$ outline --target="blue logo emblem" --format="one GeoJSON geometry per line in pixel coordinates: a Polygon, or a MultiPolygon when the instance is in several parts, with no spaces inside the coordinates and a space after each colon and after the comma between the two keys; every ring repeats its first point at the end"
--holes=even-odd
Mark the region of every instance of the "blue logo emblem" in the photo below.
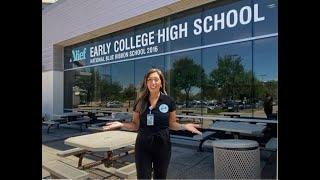
{"type": "Polygon", "coordinates": [[[167,105],[165,104],[161,104],[159,107],[160,112],[165,113],[167,113],[169,109],[167,105]]]}
{"type": "Polygon", "coordinates": [[[86,48],[81,49],[83,50],[72,50],[72,58],[74,59],[70,59],[70,62],[75,61],[85,60],[86,58],[86,48]]]}

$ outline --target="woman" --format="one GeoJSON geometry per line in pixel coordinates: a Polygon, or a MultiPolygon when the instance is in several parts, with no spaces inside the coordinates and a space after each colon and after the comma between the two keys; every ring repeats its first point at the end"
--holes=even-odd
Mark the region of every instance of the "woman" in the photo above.
{"type": "Polygon", "coordinates": [[[105,130],[109,130],[124,127],[131,130],[138,130],[138,133],[135,145],[135,159],[138,179],[151,179],[151,175],[153,171],[153,179],[166,179],[167,171],[171,155],[171,144],[169,130],[187,130],[193,133],[200,134],[202,133],[196,129],[200,125],[193,124],[191,123],[183,125],[176,122],[176,108],[173,99],[167,95],[165,88],[165,80],[162,72],[158,69],[150,69],[144,77],[144,81],[141,87],[139,95],[133,109],[133,120],[129,123],[116,122],[108,123],[102,128],[105,130]]]}
{"type": "Polygon", "coordinates": [[[264,111],[267,117],[267,119],[271,119],[272,118],[273,104],[273,99],[271,95],[272,94],[266,93],[264,101],[264,111]]]}

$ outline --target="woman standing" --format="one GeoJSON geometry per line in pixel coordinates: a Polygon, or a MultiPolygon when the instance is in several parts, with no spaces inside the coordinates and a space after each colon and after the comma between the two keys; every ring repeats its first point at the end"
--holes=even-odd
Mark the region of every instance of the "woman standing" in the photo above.
{"type": "Polygon", "coordinates": [[[116,122],[108,123],[102,128],[105,130],[110,130],[123,127],[132,130],[138,130],[138,133],[135,145],[135,158],[137,174],[137,179],[150,179],[153,171],[153,179],[166,179],[167,171],[171,156],[171,144],[169,130],[187,130],[193,133],[202,134],[196,128],[200,126],[192,123],[183,125],[176,122],[176,108],[173,99],[167,95],[165,88],[165,81],[163,73],[158,69],[150,69],[144,77],[144,81],[140,89],[140,94],[138,97],[133,109],[133,120],[129,123],[116,122]]]}
{"type": "Polygon", "coordinates": [[[273,104],[273,99],[270,93],[266,93],[264,101],[264,111],[267,117],[267,119],[271,119],[272,118],[273,104]]]}

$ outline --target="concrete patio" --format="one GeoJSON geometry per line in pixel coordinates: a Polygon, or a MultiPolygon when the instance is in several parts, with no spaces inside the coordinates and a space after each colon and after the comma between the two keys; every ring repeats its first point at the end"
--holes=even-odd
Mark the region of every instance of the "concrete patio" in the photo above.
{"type": "MultiPolygon", "coordinates": [[[[197,150],[199,142],[185,139],[171,138],[172,142],[172,154],[167,176],[168,179],[214,179],[213,162],[213,156],[211,143],[209,141],[204,144],[204,152],[198,152],[197,150]]],[[[74,147],[72,147],[64,144],[64,140],[69,137],[93,133],[92,131],[86,130],[81,133],[78,127],[67,127],[53,128],[49,134],[46,133],[46,128],[44,125],[42,132],[42,162],[58,159],[68,163],[69,165],[77,166],[77,162],[78,158],[74,156],[64,157],[65,158],[59,157],[55,154],[61,150],[66,150],[74,147]]],[[[269,152],[261,151],[261,179],[276,179],[276,158],[269,152]]],[[[107,168],[102,165],[97,166],[97,169],[90,171],[92,174],[91,178],[100,179],[104,178],[111,179],[118,179],[117,177],[103,171],[112,172],[115,168],[107,168]],[[104,170],[100,171],[100,169],[104,170]]],[[[122,158],[124,161],[134,162],[134,157],[132,155],[122,158]]],[[[50,178],[49,173],[43,169],[42,172],[42,178],[45,179],[50,178]]],[[[93,162],[95,158],[88,158],[84,157],[83,163],[93,162]]]]}

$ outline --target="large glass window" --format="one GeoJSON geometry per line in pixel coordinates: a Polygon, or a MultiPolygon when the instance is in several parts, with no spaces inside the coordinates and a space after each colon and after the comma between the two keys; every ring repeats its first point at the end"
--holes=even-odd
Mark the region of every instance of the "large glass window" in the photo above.
{"type": "Polygon", "coordinates": [[[266,95],[270,94],[273,100],[272,105],[272,113],[274,114],[272,118],[276,118],[276,114],[278,110],[278,63],[277,38],[269,38],[265,39],[254,41],[254,58],[253,62],[254,82],[253,87],[254,85],[254,99],[255,103],[254,116],[266,117],[264,110],[265,106],[267,105],[265,101],[266,95]]]}
{"type": "Polygon", "coordinates": [[[149,69],[153,68],[157,68],[164,72],[164,56],[159,56],[157,57],[149,58],[138,60],[135,61],[135,66],[134,70],[135,84],[136,89],[139,90],[143,81],[144,76],[148,71],[149,69]]]}
{"type": "Polygon", "coordinates": [[[245,42],[243,43],[239,43],[216,47],[208,48],[203,50],[203,65],[206,75],[203,81],[203,99],[207,104],[208,114],[219,114],[222,112],[238,112],[249,117],[252,114],[250,105],[251,101],[252,61],[252,47],[251,42],[245,42]]]}
{"type": "MultiPolygon", "coordinates": [[[[248,8],[248,6],[251,6],[251,0],[242,0],[244,1],[239,1],[235,3],[225,5],[214,8],[210,7],[204,7],[204,11],[202,15],[204,19],[208,16],[207,25],[208,33],[203,33],[203,44],[210,44],[240,39],[251,37],[252,33],[252,23],[253,19],[252,14],[252,8],[248,8]]],[[[204,22],[202,24],[203,30],[205,27],[204,22]]]]}
{"type": "Polygon", "coordinates": [[[97,93],[99,93],[97,86],[96,86],[98,79],[97,75],[93,68],[83,68],[85,69],[81,69],[72,71],[66,71],[64,76],[65,82],[64,80],[65,86],[64,84],[65,89],[64,93],[65,109],[69,109],[76,108],[79,106],[88,106],[93,105],[96,99],[97,93]]]}
{"type": "Polygon", "coordinates": [[[193,30],[193,21],[198,18],[201,18],[201,10],[200,8],[196,8],[189,11],[173,15],[167,19],[167,24],[171,26],[172,31],[169,31],[170,37],[172,36],[174,40],[169,41],[168,45],[166,48],[167,51],[171,51],[189,48],[199,46],[201,45],[201,36],[198,36],[194,35],[193,30]]]}
{"type": "Polygon", "coordinates": [[[181,53],[174,54],[166,56],[166,78],[169,84],[167,88],[169,95],[175,99],[177,104],[178,114],[182,113],[182,111],[187,112],[186,110],[194,111],[193,113],[201,114],[201,77],[204,76],[204,71],[201,65],[201,50],[195,50],[181,53]]]}
{"type": "Polygon", "coordinates": [[[149,41],[148,45],[145,49],[146,50],[145,54],[138,56],[140,57],[148,55],[152,55],[162,53],[164,52],[164,48],[167,43],[168,42],[158,43],[158,36],[159,38],[158,30],[164,29],[163,28],[165,19],[163,18],[158,20],[157,20],[140,25],[139,24],[136,28],[135,26],[135,35],[141,37],[146,37],[147,41],[149,41]],[[148,49],[152,47],[156,47],[156,51],[150,51],[150,49],[148,49]],[[153,37],[150,41],[150,36],[153,37]],[[150,45],[149,43],[151,42],[151,44],[150,45]]]}
{"type": "MultiPolygon", "coordinates": [[[[104,108],[120,111],[132,111],[132,106],[144,76],[150,68],[158,68],[163,71],[167,81],[166,88],[169,95],[175,99],[177,107],[177,114],[192,114],[208,116],[218,116],[228,112],[234,112],[246,117],[266,117],[264,105],[266,94],[270,94],[273,98],[271,119],[277,111],[278,94],[277,37],[252,40],[244,38],[256,37],[277,32],[278,0],[244,0],[231,3],[226,1],[222,2],[216,2],[175,14],[146,23],[71,46],[65,48],[64,109],[70,109],[85,106],[104,108]],[[154,31],[154,42],[162,38],[163,42],[155,44],[157,52],[129,57],[121,57],[115,64],[108,60],[103,64],[90,67],[85,66],[94,64],[87,60],[81,60],[83,53],[90,53],[88,47],[96,45],[100,53],[105,50],[99,45],[117,41],[120,49],[120,40],[123,39],[123,52],[127,52],[131,42],[130,38],[147,33],[154,31]],[[202,33],[197,35],[194,31],[201,27],[202,33]],[[216,44],[210,47],[204,47],[209,44],[216,44]],[[185,50],[194,47],[201,49],[185,50]],[[66,70],[71,68],[81,68],[74,70],[66,70]],[[229,42],[233,40],[243,40],[241,41],[229,42]],[[143,57],[146,55],[153,55],[150,57],[143,57]],[[164,36],[163,32],[170,34],[164,36]],[[198,24],[193,23],[197,20],[198,24]]],[[[114,53],[115,48],[112,43],[110,51],[114,53]]],[[[136,38],[133,38],[132,44],[135,45],[136,38]]]]}
{"type": "Polygon", "coordinates": [[[64,72],[64,108],[67,109],[72,109],[74,105],[73,104],[77,105],[80,104],[80,100],[79,96],[77,98],[76,95],[81,95],[80,94],[80,91],[73,92],[74,82],[76,77],[77,71],[68,71],[64,72]],[[77,102],[72,102],[74,101],[79,101],[77,102]]]}
{"type": "Polygon", "coordinates": [[[135,36],[134,35],[134,28],[127,28],[129,29],[125,29],[119,32],[113,33],[111,39],[110,37],[111,46],[110,44],[111,48],[110,54],[111,54],[115,55],[113,60],[111,61],[118,61],[130,58],[129,54],[130,48],[132,48],[130,44],[131,44],[131,37],[135,36]]]}
{"type": "Polygon", "coordinates": [[[94,68],[96,71],[99,78],[98,77],[98,81],[96,81],[97,91],[96,95],[99,103],[98,102],[98,106],[105,107],[107,103],[108,97],[109,99],[112,94],[112,92],[110,87],[112,86],[111,77],[111,66],[109,65],[105,65],[101,66],[98,66],[94,68]]]}
{"type": "Polygon", "coordinates": [[[254,36],[263,35],[273,33],[277,33],[278,31],[278,6],[278,1],[276,0],[265,0],[263,1],[259,0],[255,0],[252,2],[259,5],[259,12],[257,12],[259,16],[259,17],[263,17],[266,19],[265,20],[254,23],[254,36]]]}
{"type": "Polygon", "coordinates": [[[121,110],[122,111],[127,111],[132,108],[133,103],[134,99],[135,101],[136,93],[134,85],[134,69],[132,68],[134,63],[133,61],[128,61],[130,62],[124,62],[120,63],[112,64],[111,69],[112,84],[109,86],[110,96],[105,98],[108,100],[107,107],[112,108],[117,108],[121,110]]]}

